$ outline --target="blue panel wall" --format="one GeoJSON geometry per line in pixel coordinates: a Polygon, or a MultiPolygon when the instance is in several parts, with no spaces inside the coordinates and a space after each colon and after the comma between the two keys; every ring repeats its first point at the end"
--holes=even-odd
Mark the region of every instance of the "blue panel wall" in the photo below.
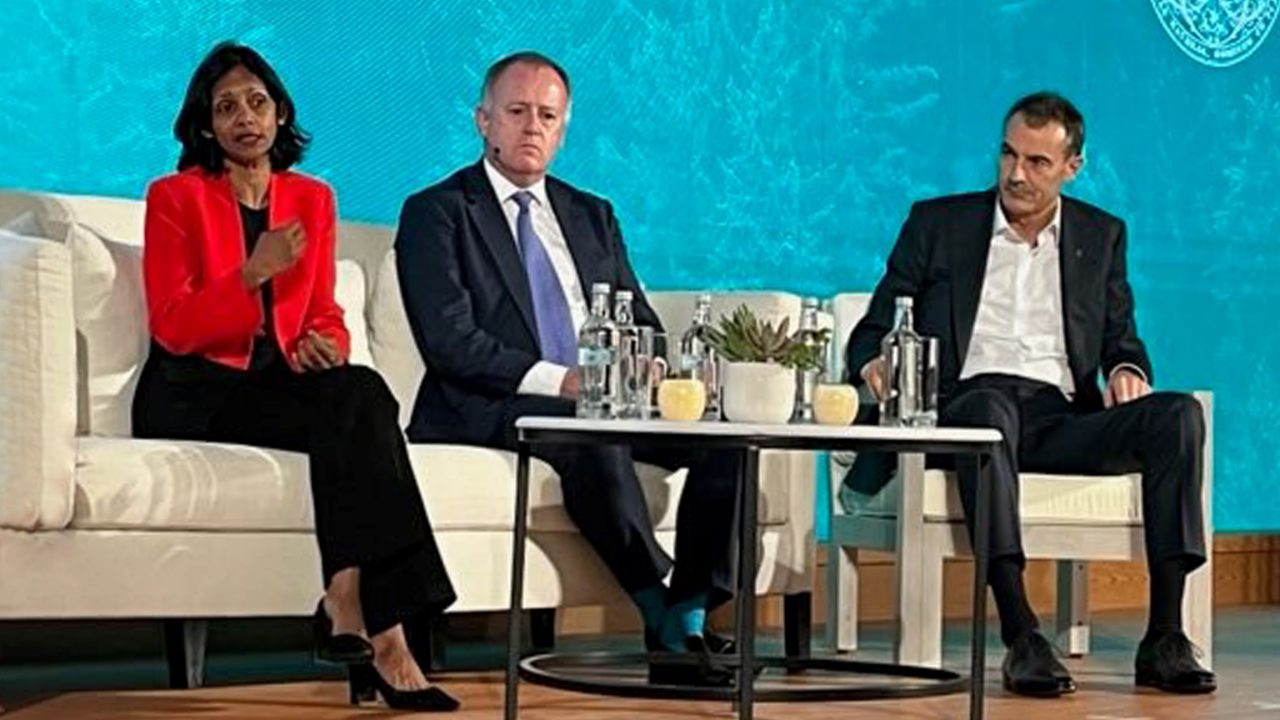
{"type": "MultiPolygon", "coordinates": [[[[1274,318],[1280,263],[1280,39],[1263,34],[1280,0],[1258,4],[1264,14],[1241,33],[1257,50],[1230,68],[1208,67],[1180,49],[1155,12],[1179,5],[1174,0],[625,0],[352,2],[347,0],[0,0],[0,186],[140,197],[148,179],[170,170],[178,154],[169,131],[190,71],[218,39],[237,38],[258,47],[280,69],[317,141],[302,168],[335,184],[344,217],[393,223],[404,196],[478,156],[470,116],[480,76],[490,61],[514,49],[537,48],[559,58],[574,78],[575,111],[557,173],[614,200],[640,273],[651,288],[782,288],[817,296],[871,288],[912,199],[987,186],[992,180],[1002,111],[1017,95],[1048,86],[1075,98],[1090,123],[1086,170],[1070,191],[1128,219],[1131,233],[1130,266],[1143,334],[1151,347],[1160,386],[1217,392],[1216,518],[1220,529],[1280,528],[1272,476],[1280,461],[1276,444],[1280,353],[1274,318]]],[[[1230,32],[1239,3],[1213,0],[1199,26],[1230,32]]]]}

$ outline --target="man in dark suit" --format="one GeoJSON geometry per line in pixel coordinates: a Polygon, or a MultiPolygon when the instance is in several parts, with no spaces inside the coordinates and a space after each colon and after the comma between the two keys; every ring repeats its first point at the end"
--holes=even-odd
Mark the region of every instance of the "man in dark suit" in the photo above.
{"type": "MultiPolygon", "coordinates": [[[[1175,692],[1211,692],[1216,678],[1196,662],[1193,647],[1181,630],[1181,607],[1186,574],[1205,562],[1201,496],[1203,421],[1200,406],[1190,395],[1151,391],[1152,368],[1136,327],[1133,298],[1126,274],[1126,229],[1123,221],[1093,206],[1061,195],[1061,186],[1073,179],[1083,163],[1084,121],[1070,101],[1051,93],[1037,93],[1018,100],[1006,115],[995,190],[938,198],[913,205],[865,317],[852,332],[847,348],[847,367],[880,398],[886,382],[879,344],[893,326],[895,297],[913,297],[917,332],[940,339],[939,424],[1000,428],[1005,447],[983,468],[961,461],[956,468],[966,515],[972,516],[978,472],[986,472],[991,484],[990,584],[999,610],[1002,637],[1008,649],[1003,667],[1004,685],[1017,693],[1052,697],[1075,690],[1075,684],[1041,634],[1023,585],[1024,558],[1019,528],[1017,475],[1020,470],[1054,473],[1142,473],[1145,535],[1151,581],[1150,621],[1135,662],[1137,683],[1175,692]]],[[[872,494],[887,481],[885,457],[862,456],[845,480],[847,490],[872,494]]]]}
{"type": "MultiPolygon", "coordinates": [[[[633,292],[635,324],[662,329],[629,264],[618,223],[608,202],[546,175],[560,146],[571,109],[568,75],[555,62],[537,53],[518,53],[497,62],[488,70],[474,120],[485,144],[481,161],[410,197],[404,205],[395,244],[398,272],[410,325],[428,368],[407,433],[414,442],[446,441],[515,448],[515,420],[524,415],[573,416],[580,380],[576,365],[576,336],[588,314],[584,294],[597,282],[633,292]]],[[[703,632],[706,610],[729,599],[733,585],[732,549],[739,457],[721,452],[654,453],[622,446],[553,446],[536,447],[533,453],[550,463],[561,479],[566,511],[640,609],[649,649],[695,653],[701,662],[654,667],[656,681],[728,684],[732,674],[710,660],[709,650],[724,650],[721,640],[703,632]],[[656,539],[632,462],[641,459],[690,470],[678,508],[675,561],[669,588],[662,582],[673,564],[656,539]]]]}

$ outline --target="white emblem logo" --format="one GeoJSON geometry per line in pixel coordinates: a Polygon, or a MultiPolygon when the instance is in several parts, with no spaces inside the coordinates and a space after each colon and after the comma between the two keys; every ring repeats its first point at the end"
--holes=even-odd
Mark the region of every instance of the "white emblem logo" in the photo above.
{"type": "Polygon", "coordinates": [[[1227,67],[1245,60],[1264,42],[1280,14],[1280,0],[1151,0],[1153,9],[1167,33],[1188,56],[1210,67],[1227,67]]]}

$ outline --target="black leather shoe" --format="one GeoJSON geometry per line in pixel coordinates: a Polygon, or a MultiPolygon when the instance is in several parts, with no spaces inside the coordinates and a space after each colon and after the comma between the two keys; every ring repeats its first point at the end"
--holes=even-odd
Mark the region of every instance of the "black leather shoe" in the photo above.
{"type": "MultiPolygon", "coordinates": [[[[735,655],[737,651],[736,641],[732,638],[704,630],[703,639],[709,653],[713,655],[735,655]]],[[[644,639],[645,647],[648,652],[660,652],[664,650],[656,632],[646,628],[644,632],[644,639]]]]}
{"type": "Polygon", "coordinates": [[[1056,658],[1052,645],[1039,632],[1031,631],[1019,636],[1009,647],[1002,666],[1003,687],[1008,691],[1025,696],[1051,698],[1076,691],[1076,686],[1068,671],[1056,658]]]}
{"type": "Polygon", "coordinates": [[[707,647],[710,653],[714,655],[735,655],[737,651],[736,641],[731,637],[724,636],[705,630],[703,636],[707,647]]]}
{"type": "Polygon", "coordinates": [[[313,621],[315,654],[318,659],[328,662],[346,664],[368,663],[372,661],[374,654],[373,648],[369,641],[355,634],[344,634],[334,635],[331,621],[324,609],[323,600],[317,606],[313,621]]]}
{"type": "Polygon", "coordinates": [[[649,683],[655,685],[674,685],[708,687],[733,687],[735,674],[733,670],[713,660],[703,637],[694,635],[684,638],[685,652],[673,652],[651,651],[649,657],[649,683]]]}
{"type": "Polygon", "coordinates": [[[393,709],[423,712],[449,712],[457,710],[461,703],[436,685],[420,690],[404,691],[396,689],[386,682],[372,664],[358,664],[349,666],[350,699],[351,705],[358,705],[362,702],[374,702],[380,696],[387,706],[393,709]]]}
{"type": "Polygon", "coordinates": [[[1211,693],[1216,690],[1216,675],[1201,666],[1196,659],[1199,651],[1181,631],[1165,633],[1154,637],[1149,636],[1140,643],[1135,661],[1135,685],[1154,688],[1167,692],[1185,694],[1198,694],[1211,693]]]}

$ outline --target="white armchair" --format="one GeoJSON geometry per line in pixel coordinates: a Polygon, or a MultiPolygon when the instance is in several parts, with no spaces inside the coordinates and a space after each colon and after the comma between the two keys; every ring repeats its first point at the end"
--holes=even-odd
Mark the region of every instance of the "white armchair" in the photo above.
{"type": "MultiPolygon", "coordinates": [[[[923,455],[901,454],[895,478],[875,496],[855,496],[850,513],[840,503],[840,485],[853,457],[839,454],[831,458],[832,508],[828,552],[827,641],[838,652],[857,649],[858,559],[862,549],[896,553],[896,591],[897,660],[908,663],[940,667],[942,655],[943,561],[971,554],[954,474],[925,468],[923,455]]],[[[1056,630],[1060,644],[1072,657],[1086,654],[1089,646],[1087,561],[1145,559],[1141,506],[1141,476],[1077,476],[1022,473],[1019,478],[1024,547],[1028,558],[1057,560],[1057,597],[1056,630]]],[[[1212,469],[1213,447],[1212,396],[1208,393],[1195,393],[1204,408],[1206,436],[1203,494],[1208,562],[1189,576],[1183,611],[1188,637],[1205,651],[1204,665],[1212,667],[1212,469]]],[[[842,350],[854,326],[865,312],[871,295],[849,293],[834,299],[836,363],[843,364],[842,350]]]]}

